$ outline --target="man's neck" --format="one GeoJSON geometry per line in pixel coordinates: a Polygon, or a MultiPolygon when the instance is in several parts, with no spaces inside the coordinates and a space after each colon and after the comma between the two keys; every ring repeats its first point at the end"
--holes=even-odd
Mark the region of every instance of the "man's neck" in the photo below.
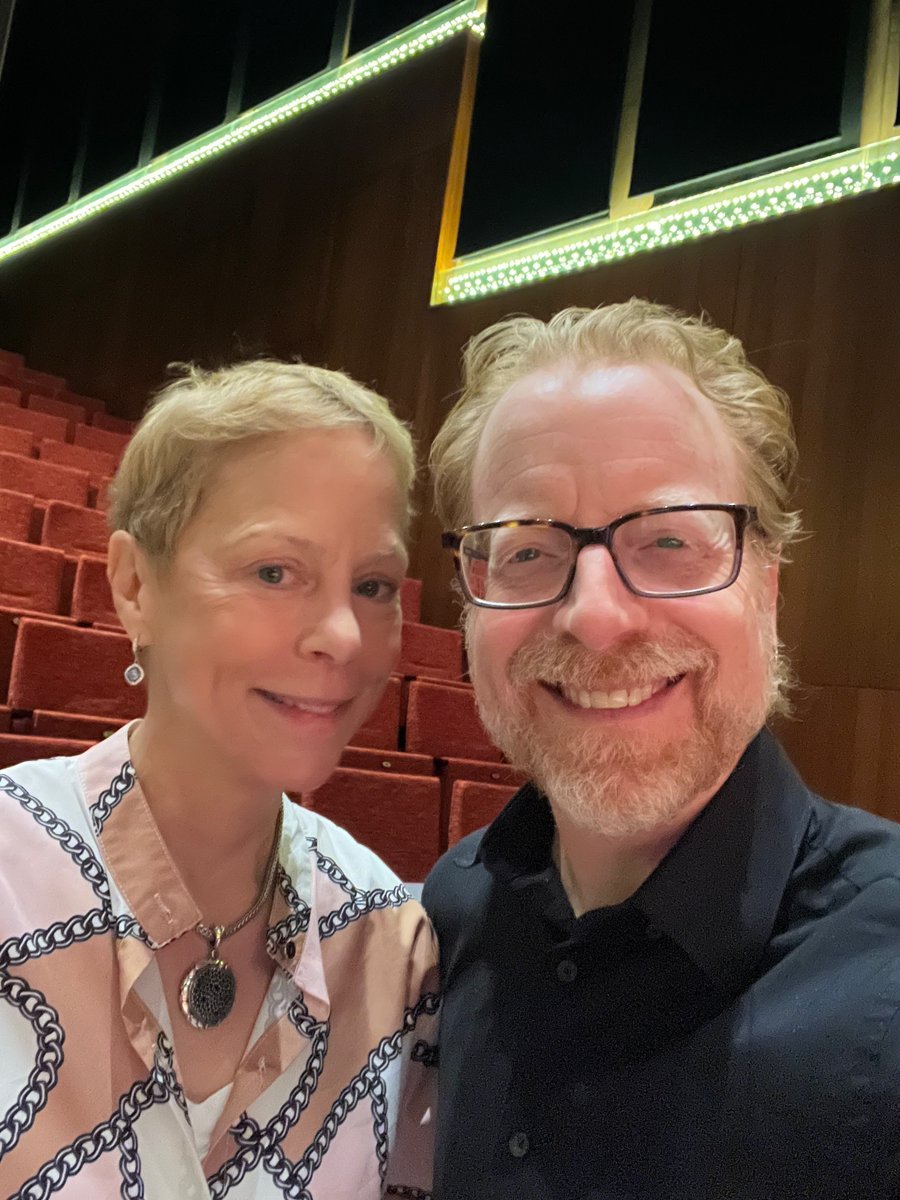
{"type": "Polygon", "coordinates": [[[685,805],[675,820],[662,826],[630,836],[610,836],[595,832],[575,823],[551,800],[556,826],[553,844],[553,859],[560,873],[562,883],[576,918],[593,909],[621,904],[634,894],[673,848],[719,788],[718,782],[714,788],[694,798],[685,805]]]}
{"type": "Polygon", "coordinates": [[[130,732],[129,749],[137,778],[164,842],[205,922],[227,925],[241,916],[257,899],[272,845],[281,797],[237,778],[227,762],[218,760],[195,731],[168,727],[166,723],[149,715],[130,732]]]}

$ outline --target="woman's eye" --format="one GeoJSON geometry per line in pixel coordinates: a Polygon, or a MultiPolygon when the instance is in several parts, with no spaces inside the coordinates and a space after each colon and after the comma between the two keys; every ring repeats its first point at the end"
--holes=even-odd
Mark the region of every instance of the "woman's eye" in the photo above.
{"type": "Polygon", "coordinates": [[[362,597],[386,603],[394,599],[399,590],[399,585],[392,581],[381,579],[367,579],[356,586],[355,592],[362,597]]]}
{"type": "Polygon", "coordinates": [[[276,564],[270,564],[257,569],[257,576],[265,583],[271,585],[277,585],[283,582],[285,574],[285,569],[282,565],[276,564]]]}

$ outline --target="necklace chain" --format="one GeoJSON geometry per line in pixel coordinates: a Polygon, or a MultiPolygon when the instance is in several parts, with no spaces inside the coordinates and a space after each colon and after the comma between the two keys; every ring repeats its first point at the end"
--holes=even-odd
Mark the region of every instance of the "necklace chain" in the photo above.
{"type": "Polygon", "coordinates": [[[281,838],[283,819],[283,808],[279,808],[279,812],[274,840],[267,863],[263,883],[259,894],[251,907],[237,920],[226,926],[209,926],[199,922],[195,927],[196,932],[216,947],[220,942],[236,933],[252,920],[258,913],[271,891],[278,862],[278,854],[281,838]]]}

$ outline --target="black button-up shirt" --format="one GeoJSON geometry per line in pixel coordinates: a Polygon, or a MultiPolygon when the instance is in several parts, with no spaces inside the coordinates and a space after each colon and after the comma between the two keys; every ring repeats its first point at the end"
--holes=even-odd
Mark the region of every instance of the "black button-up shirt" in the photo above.
{"type": "Polygon", "coordinates": [[[900,827],[863,812],[830,804],[810,792],[765,730],[751,743],[731,777],[656,870],[629,901],[574,917],[551,859],[553,818],[545,798],[532,786],[523,787],[492,825],[448,850],[427,881],[423,895],[440,937],[444,992],[435,1200],[898,1200],[900,1196],[900,827]]]}

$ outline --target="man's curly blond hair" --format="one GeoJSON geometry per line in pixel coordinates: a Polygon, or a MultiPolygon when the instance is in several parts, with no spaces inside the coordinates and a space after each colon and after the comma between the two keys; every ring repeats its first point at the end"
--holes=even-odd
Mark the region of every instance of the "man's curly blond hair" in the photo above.
{"type": "Polygon", "coordinates": [[[469,341],[463,355],[463,390],[432,445],[430,456],[438,514],[446,527],[457,527],[472,521],[471,476],[478,444],[491,410],[513,383],[535,370],[561,361],[581,365],[650,363],[665,364],[681,371],[712,401],[735,442],[745,474],[746,500],[756,506],[767,547],[784,562],[789,545],[801,535],[800,516],[790,505],[797,453],[787,396],[749,362],[740,340],[701,318],[691,317],[663,305],[636,298],[592,309],[569,307],[545,322],[529,316],[512,316],[485,329],[469,341]]]}

